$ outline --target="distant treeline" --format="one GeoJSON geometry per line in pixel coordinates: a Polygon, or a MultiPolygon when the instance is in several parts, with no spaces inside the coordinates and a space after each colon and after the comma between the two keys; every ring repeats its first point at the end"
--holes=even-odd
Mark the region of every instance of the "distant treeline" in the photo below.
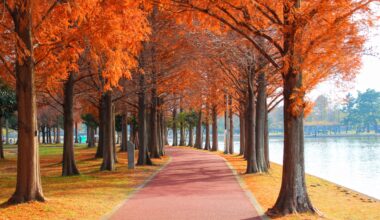
{"type": "MultiPolygon", "coordinates": [[[[364,92],[358,92],[356,97],[349,93],[346,96],[343,104],[339,104],[332,102],[326,95],[320,95],[314,102],[313,112],[305,119],[305,129],[304,131],[305,135],[326,135],[349,134],[380,133],[380,129],[378,125],[380,121],[380,93],[372,89],[369,89],[364,92]]],[[[274,134],[279,133],[279,134],[283,133],[283,110],[281,106],[272,111],[269,117],[269,123],[270,133],[274,134]]]]}

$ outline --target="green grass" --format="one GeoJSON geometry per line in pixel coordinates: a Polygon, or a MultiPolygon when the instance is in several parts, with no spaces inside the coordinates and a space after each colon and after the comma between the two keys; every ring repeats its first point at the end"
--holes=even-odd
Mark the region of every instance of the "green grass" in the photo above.
{"type": "MultiPolygon", "coordinates": [[[[155,166],[138,166],[135,170],[128,169],[127,153],[118,151],[118,163],[114,172],[101,172],[100,167],[102,163],[102,159],[95,159],[96,148],[87,148],[84,144],[76,146],[75,153],[77,165],[81,175],[68,177],[61,177],[62,167],[61,166],[62,145],[41,145],[40,149],[41,155],[40,161],[42,185],[44,194],[47,198],[47,202],[43,203],[34,202],[11,206],[0,205],[0,219],[22,220],[27,219],[99,219],[119,204],[133,191],[164,164],[168,161],[167,156],[161,160],[154,160],[155,166]]],[[[0,161],[0,204],[8,199],[14,191],[16,183],[16,159],[15,155],[6,154],[7,159],[0,161]]],[[[15,149],[17,146],[8,146],[15,149]]]]}
{"type": "MultiPolygon", "coordinates": [[[[41,144],[39,147],[40,156],[47,156],[62,155],[63,149],[63,145],[61,144],[41,144]]],[[[15,157],[16,155],[17,145],[4,145],[4,148],[6,152],[6,157],[15,157]]],[[[83,149],[87,148],[86,144],[76,144],[75,147],[76,150],[83,149]]]]}

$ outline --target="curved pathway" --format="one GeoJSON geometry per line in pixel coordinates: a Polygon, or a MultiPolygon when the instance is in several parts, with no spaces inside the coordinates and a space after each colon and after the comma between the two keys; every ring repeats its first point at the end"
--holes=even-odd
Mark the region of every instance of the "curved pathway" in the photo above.
{"type": "Polygon", "coordinates": [[[129,199],[117,210],[113,214],[110,219],[153,220],[163,219],[168,220],[178,220],[187,219],[191,220],[216,219],[220,220],[225,219],[231,220],[236,219],[261,219],[248,197],[239,184],[231,170],[227,165],[223,158],[217,155],[204,152],[181,148],[168,148],[166,151],[168,155],[172,157],[172,161],[162,170],[143,188],[129,199]]]}

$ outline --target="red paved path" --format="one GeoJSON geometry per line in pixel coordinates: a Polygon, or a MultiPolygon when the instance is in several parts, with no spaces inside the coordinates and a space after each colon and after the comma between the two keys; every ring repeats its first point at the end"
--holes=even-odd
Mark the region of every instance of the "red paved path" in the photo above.
{"type": "Polygon", "coordinates": [[[180,220],[184,219],[195,220],[208,219],[206,220],[216,219],[220,220],[225,219],[231,220],[236,219],[261,219],[245,193],[240,186],[233,174],[224,161],[220,156],[203,152],[191,150],[174,148],[170,148],[166,151],[173,159],[153,180],[126,202],[112,215],[111,219],[128,219],[133,220],[148,219],[180,220]]]}

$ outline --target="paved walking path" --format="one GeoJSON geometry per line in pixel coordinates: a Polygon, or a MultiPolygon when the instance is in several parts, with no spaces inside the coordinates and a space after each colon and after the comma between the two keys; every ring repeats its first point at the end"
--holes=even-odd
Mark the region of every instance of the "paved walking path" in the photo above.
{"type": "Polygon", "coordinates": [[[230,220],[239,219],[261,219],[245,193],[240,186],[232,172],[223,159],[217,155],[188,149],[178,148],[167,148],[167,154],[172,157],[172,161],[150,182],[142,189],[123,204],[111,217],[111,219],[150,220],[150,219],[179,220],[185,219],[198,220],[226,219],[230,220]]]}

